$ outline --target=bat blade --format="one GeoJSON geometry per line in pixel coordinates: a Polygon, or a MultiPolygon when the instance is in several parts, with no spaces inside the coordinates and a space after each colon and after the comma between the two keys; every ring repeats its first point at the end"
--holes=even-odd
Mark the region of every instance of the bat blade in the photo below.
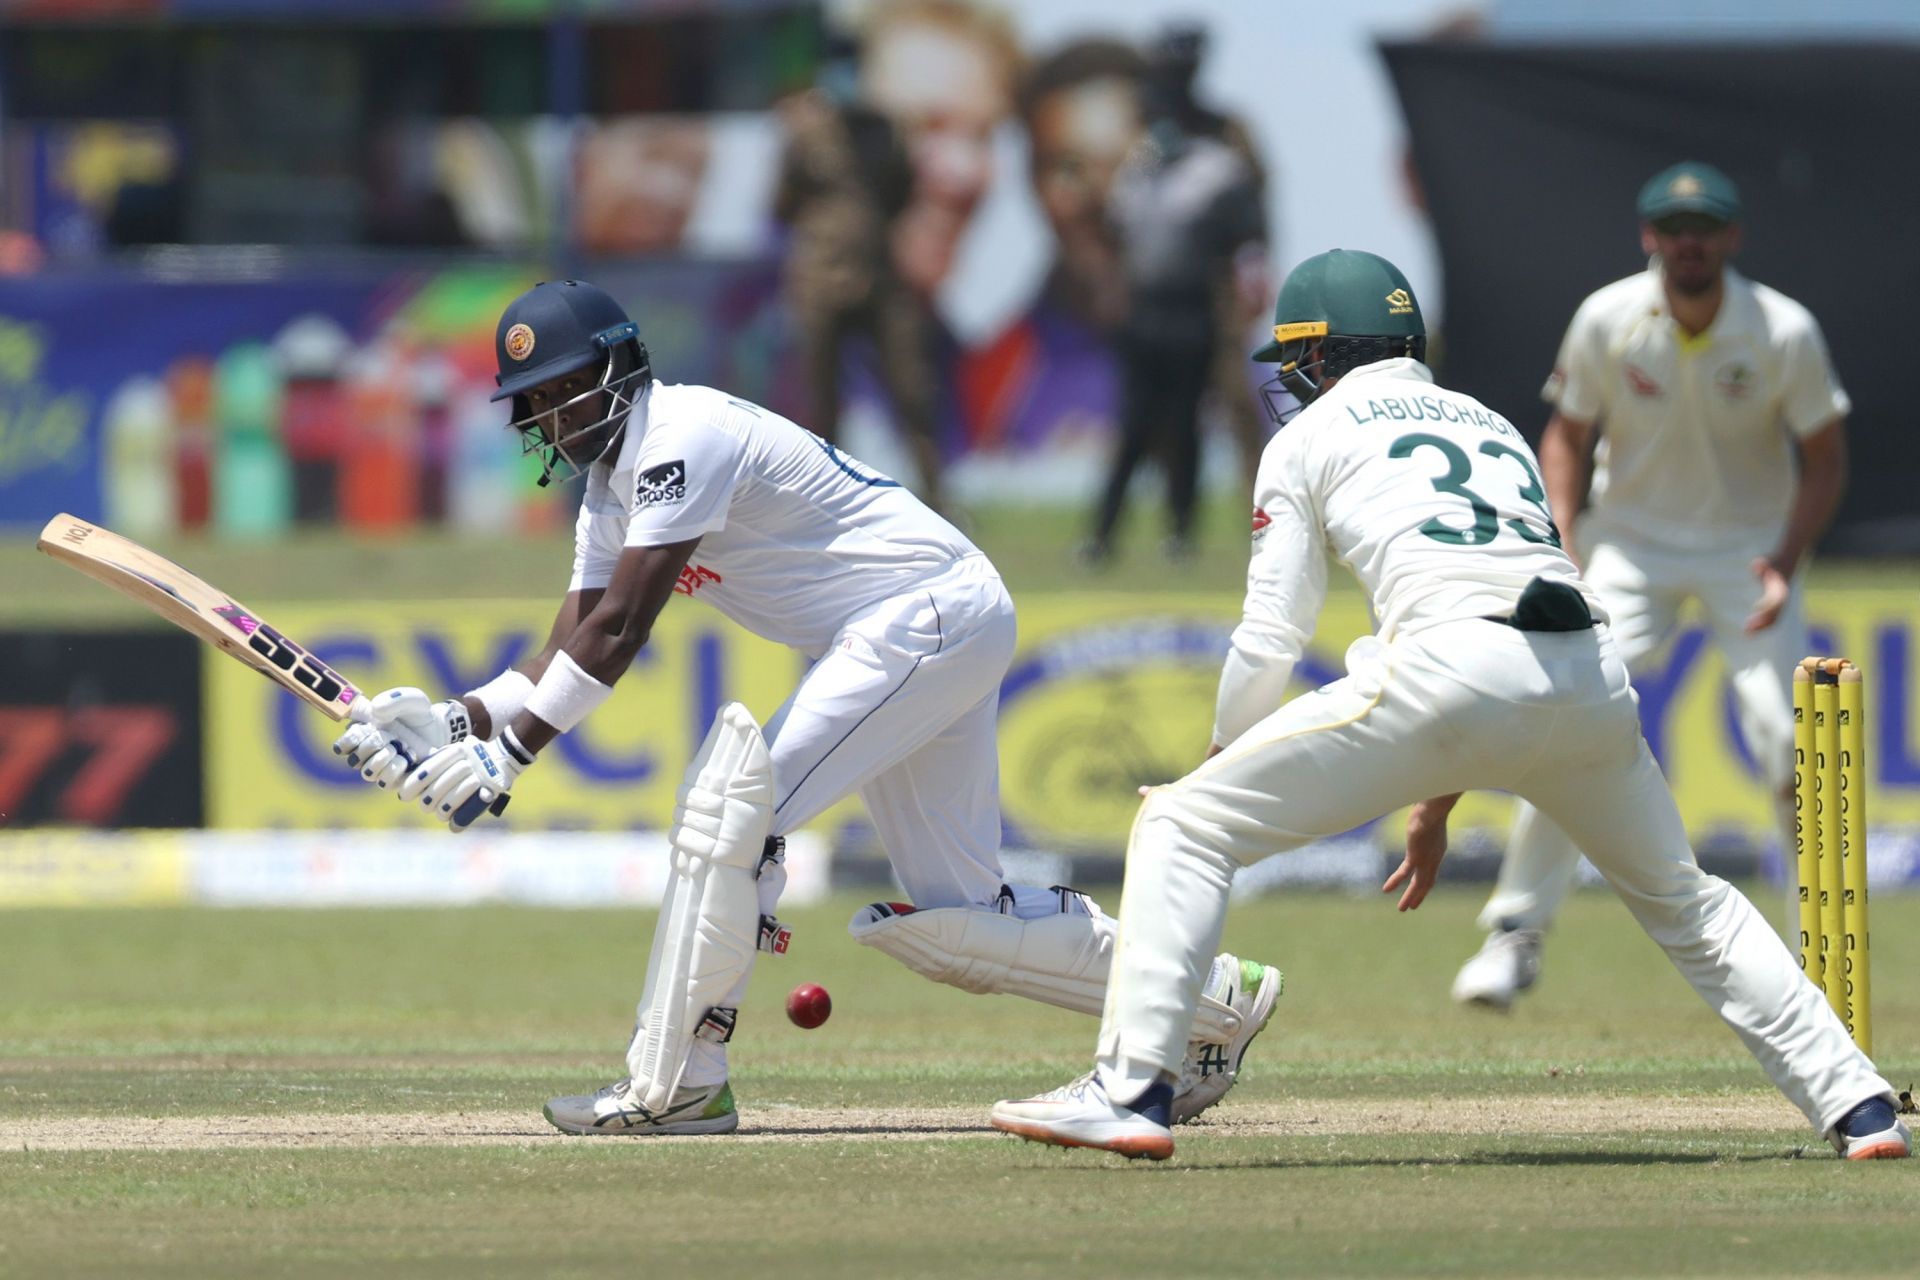
{"type": "Polygon", "coordinates": [[[352,683],[234,599],[177,564],[109,530],[65,513],[53,518],[41,532],[36,546],[42,551],[141,604],[149,610],[261,672],[334,720],[346,720],[362,694],[352,683]]]}
{"type": "MultiPolygon", "coordinates": [[[[37,539],[38,549],[124,595],[264,675],[337,722],[348,718],[363,695],[352,683],[234,599],[181,566],[105,528],[64,513],[50,520],[37,539]]],[[[499,794],[487,807],[496,816],[508,806],[511,794],[499,794]]]]}

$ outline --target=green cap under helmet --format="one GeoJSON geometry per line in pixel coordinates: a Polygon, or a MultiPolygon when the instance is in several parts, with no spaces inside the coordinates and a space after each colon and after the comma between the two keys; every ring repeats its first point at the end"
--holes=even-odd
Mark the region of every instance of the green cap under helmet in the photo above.
{"type": "Polygon", "coordinates": [[[1389,261],[1373,253],[1335,249],[1303,261],[1288,274],[1275,305],[1273,339],[1251,354],[1254,361],[1281,365],[1276,381],[1304,405],[1317,396],[1324,382],[1362,365],[1398,356],[1424,359],[1426,330],[1417,299],[1404,275],[1389,261]],[[1318,359],[1307,359],[1318,346],[1318,359]]]}

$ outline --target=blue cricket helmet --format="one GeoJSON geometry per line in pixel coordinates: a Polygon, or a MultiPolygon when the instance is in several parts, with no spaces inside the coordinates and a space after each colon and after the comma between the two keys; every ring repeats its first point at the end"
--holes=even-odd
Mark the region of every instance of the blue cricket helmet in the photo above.
{"type": "Polygon", "coordinates": [[[492,401],[509,398],[545,381],[606,359],[612,348],[630,341],[639,353],[638,367],[647,365],[644,346],[639,342],[639,329],[618,302],[596,285],[573,279],[540,282],[507,305],[496,329],[497,390],[492,401]]]}
{"type": "Polygon", "coordinates": [[[503,312],[496,331],[497,389],[491,400],[512,399],[510,427],[522,435],[524,453],[538,454],[542,461],[541,485],[577,474],[616,447],[630,409],[652,379],[649,355],[639,339],[639,328],[611,296],[592,284],[572,279],[541,282],[514,300],[503,312]],[[527,393],[552,379],[598,367],[593,388],[575,393],[558,405],[545,405],[536,413],[527,393]],[[580,404],[597,403],[595,420],[562,427],[562,423],[580,404]]]}

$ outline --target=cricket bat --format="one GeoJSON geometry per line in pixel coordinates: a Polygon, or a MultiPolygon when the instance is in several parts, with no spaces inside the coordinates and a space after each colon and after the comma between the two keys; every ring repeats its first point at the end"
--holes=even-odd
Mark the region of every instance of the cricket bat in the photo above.
{"type": "MultiPolygon", "coordinates": [[[[66,513],[50,519],[37,540],[38,549],[126,596],[262,674],[335,721],[347,720],[364,695],[355,685],[237,601],[185,569],[124,537],[66,513]]],[[[500,814],[512,797],[503,793],[490,804],[491,813],[500,814]]]]}

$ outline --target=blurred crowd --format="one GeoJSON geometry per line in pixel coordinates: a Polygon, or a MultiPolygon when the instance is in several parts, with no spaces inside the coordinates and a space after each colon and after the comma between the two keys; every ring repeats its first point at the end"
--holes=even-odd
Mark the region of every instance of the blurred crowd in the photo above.
{"type": "Polygon", "coordinates": [[[1213,398],[1237,440],[1242,481],[1249,486],[1263,438],[1238,340],[1267,299],[1265,173],[1244,124],[1198,100],[1195,87],[1205,52],[1205,32],[1196,26],[1169,26],[1144,48],[1106,38],[1076,40],[1024,64],[1005,24],[987,10],[953,0],[910,0],[881,10],[858,41],[844,36],[830,46],[815,88],[782,104],[787,135],[776,212],[791,229],[785,282],[810,391],[805,421],[831,439],[842,411],[841,362],[849,344],[863,339],[917,469],[918,489],[935,506],[945,505],[937,403],[942,389],[935,298],[992,173],[989,151],[995,126],[1015,115],[1026,133],[1034,195],[1052,235],[1052,263],[1031,306],[985,349],[960,355],[960,379],[971,391],[965,429],[972,444],[1029,440],[1055,430],[1062,402],[1101,383],[1113,425],[1111,453],[1084,549],[1089,564],[1107,561],[1136,468],[1153,459],[1164,474],[1168,504],[1167,550],[1177,559],[1189,553],[1199,473],[1201,404],[1213,398]]]}
{"type": "MultiPolygon", "coordinates": [[[[1253,396],[1245,333],[1270,298],[1266,169],[1245,125],[1198,91],[1208,43],[1200,25],[1167,25],[1136,43],[1099,35],[1028,49],[1009,9],[991,0],[883,0],[857,7],[781,7],[557,36],[555,26],[528,27],[547,47],[537,78],[506,31],[410,28],[392,49],[343,20],[313,32],[227,30],[15,32],[4,144],[10,171],[34,176],[0,199],[0,277],[123,271],[120,295],[0,291],[0,321],[18,324],[45,359],[0,378],[0,403],[84,398],[103,515],[139,534],[198,528],[255,533],[304,524],[380,528],[462,521],[463,506],[517,509],[521,525],[562,519],[568,493],[512,496],[518,463],[482,401],[492,304],[511,282],[573,272],[608,280],[641,322],[666,380],[723,381],[894,473],[942,510],[999,499],[1087,502],[1086,561],[1109,559],[1141,471],[1164,477],[1168,555],[1189,553],[1207,421],[1240,487],[1249,487],[1267,426],[1253,396]],[[986,200],[1020,185],[1007,155],[1025,153],[1031,250],[1049,261],[983,324],[956,324],[953,312],[986,200]],[[436,290],[476,301],[469,315],[437,316],[427,339],[392,315],[436,290]],[[137,339],[99,345],[92,317],[103,305],[134,327],[137,339]],[[370,283],[356,299],[298,300],[348,276],[370,283]],[[144,55],[171,39],[183,61],[168,81],[144,55]],[[513,279],[439,288],[448,278],[487,269],[513,279]],[[569,62],[581,81],[568,103],[551,80],[569,62]]],[[[76,472],[80,445],[62,435],[64,453],[19,449],[0,461],[0,519],[12,519],[30,464],[76,472]]]]}

